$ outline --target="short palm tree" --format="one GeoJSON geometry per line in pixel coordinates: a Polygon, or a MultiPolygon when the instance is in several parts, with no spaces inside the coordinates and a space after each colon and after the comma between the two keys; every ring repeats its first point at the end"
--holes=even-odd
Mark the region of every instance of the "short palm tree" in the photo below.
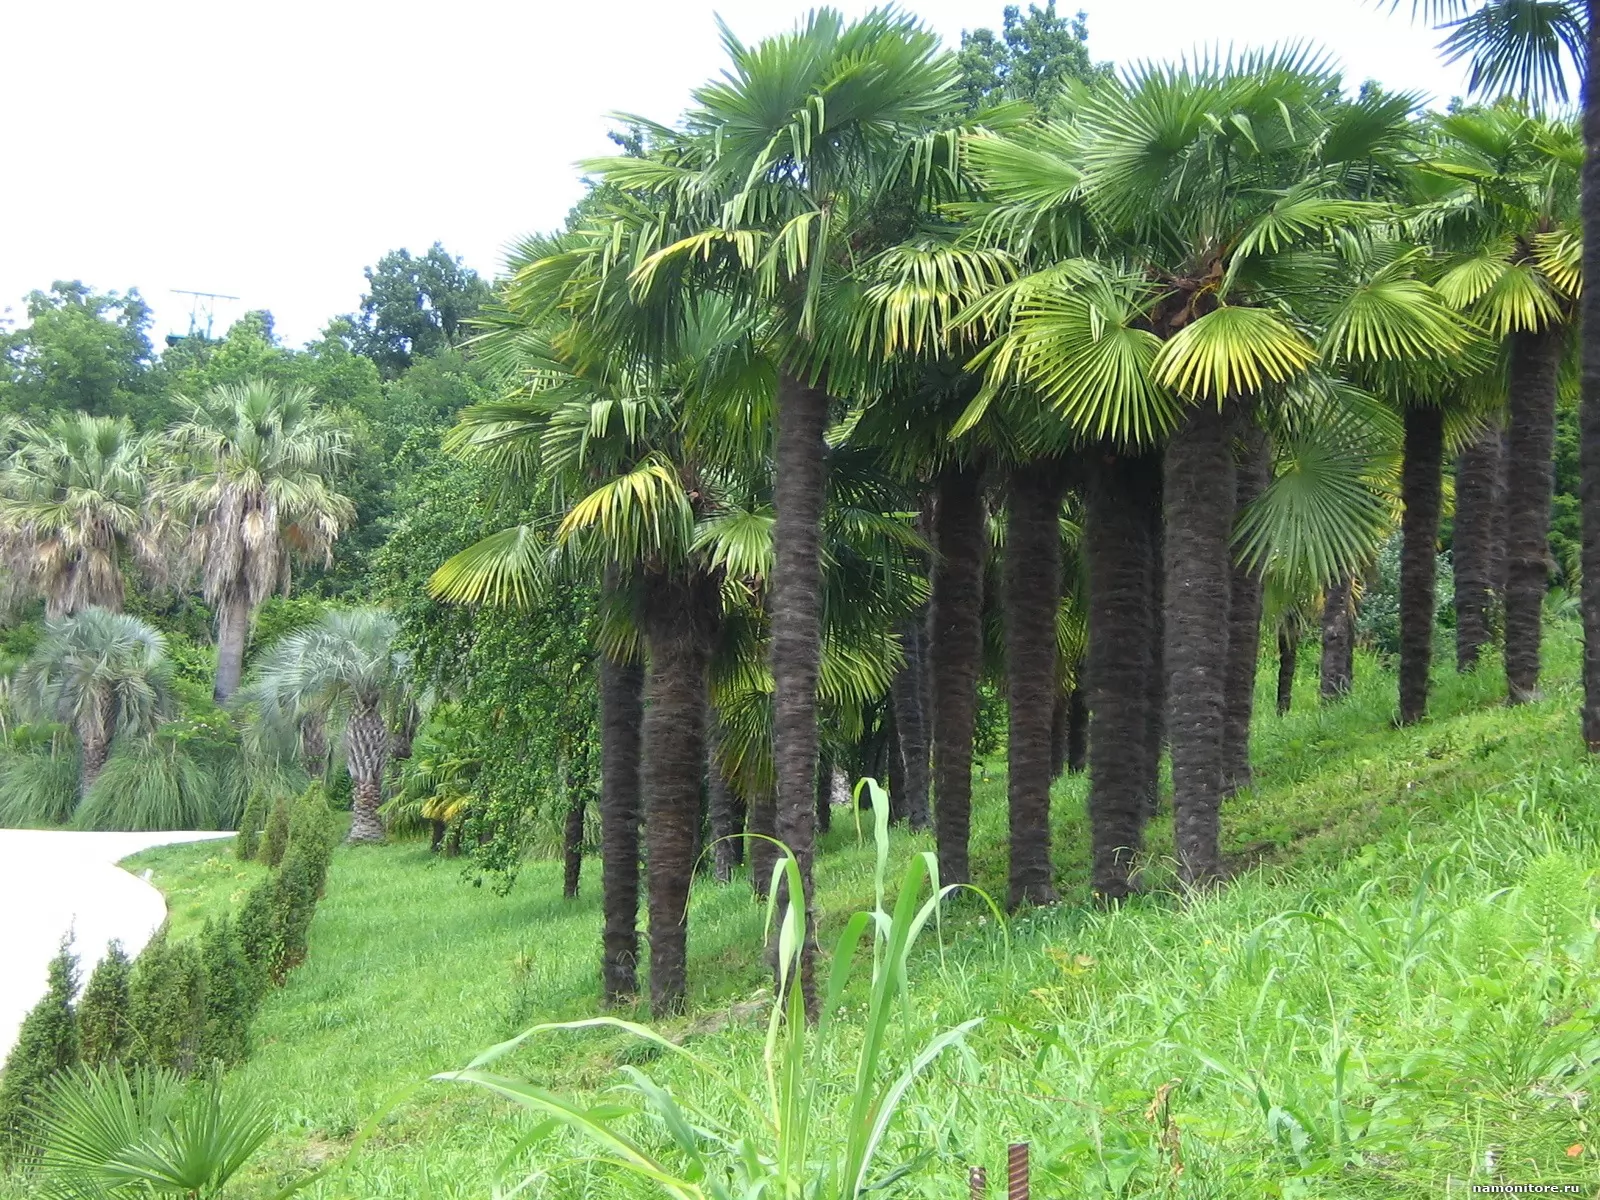
{"type": "Polygon", "coordinates": [[[278,711],[292,713],[317,713],[343,725],[347,767],[353,784],[353,819],[349,835],[350,842],[381,842],[384,831],[379,813],[384,769],[388,761],[391,738],[390,714],[409,700],[408,658],[396,647],[397,622],[392,615],[376,607],[328,611],[316,623],[282,636],[265,651],[256,670],[251,690],[278,711]]]}
{"type": "Polygon", "coordinates": [[[217,612],[218,660],[214,693],[224,701],[238,688],[251,618],[268,596],[288,593],[293,560],[328,560],[335,540],[354,518],[353,503],[332,488],[332,476],[348,456],[347,436],[327,411],[316,407],[311,392],[258,379],[215,389],[199,401],[185,401],[189,415],[172,430],[171,441],[178,458],[161,491],[174,534],[187,538],[187,552],[200,571],[204,596],[217,612]]]}
{"type": "Polygon", "coordinates": [[[22,426],[15,432],[16,444],[0,473],[0,547],[18,583],[45,600],[47,617],[67,616],[92,605],[119,612],[124,600],[124,565],[130,556],[150,557],[154,550],[145,509],[150,439],[137,433],[127,419],[76,414],[56,416],[47,426],[22,426]]]}
{"type": "Polygon", "coordinates": [[[114,739],[121,734],[151,734],[170,707],[170,671],[164,636],[136,617],[100,608],[87,608],[71,616],[49,621],[45,635],[21,673],[21,689],[40,713],[73,727],[81,745],[81,791],[86,793],[104,768],[114,739]]]}

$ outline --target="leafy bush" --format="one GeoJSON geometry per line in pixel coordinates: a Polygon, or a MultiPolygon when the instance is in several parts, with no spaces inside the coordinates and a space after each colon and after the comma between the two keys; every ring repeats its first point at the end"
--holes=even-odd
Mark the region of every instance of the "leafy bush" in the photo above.
{"type": "Polygon", "coordinates": [[[314,782],[294,806],[290,818],[287,856],[301,855],[305,858],[315,897],[319,899],[324,895],[327,874],[333,850],[338,840],[338,829],[334,814],[327,802],[325,790],[320,783],[314,782]]]}
{"type": "Polygon", "coordinates": [[[0,760],[0,826],[23,827],[63,824],[70,819],[79,799],[79,763],[75,753],[54,751],[48,748],[12,752],[0,760]]]}
{"type": "MultiPolygon", "coordinates": [[[[1375,565],[1375,577],[1364,591],[1356,619],[1357,635],[1384,656],[1397,656],[1400,651],[1400,574],[1401,540],[1398,534],[1389,539],[1380,550],[1375,565]]],[[[1449,556],[1441,555],[1437,558],[1435,592],[1435,628],[1438,633],[1455,628],[1453,569],[1449,556]]]]}
{"type": "Polygon", "coordinates": [[[278,934],[274,914],[275,876],[268,876],[255,884],[248,893],[238,915],[236,931],[241,953],[254,978],[254,986],[258,992],[263,991],[270,979],[272,966],[277,954],[278,934]]]}
{"type": "Polygon", "coordinates": [[[213,829],[218,827],[216,778],[175,738],[159,737],[120,739],[115,750],[79,807],[73,822],[78,828],[96,830],[138,830],[213,829]]]}
{"type": "Polygon", "coordinates": [[[77,1065],[80,1049],[78,1030],[72,1001],[77,988],[77,961],[68,939],[63,939],[57,955],[48,966],[48,992],[26,1016],[0,1076],[0,1161],[15,1162],[26,1156],[33,1136],[32,1123],[52,1075],[77,1065]]]}
{"type": "Polygon", "coordinates": [[[91,1067],[122,1060],[127,1054],[131,1045],[130,1002],[131,964],[118,941],[112,940],[106,953],[91,975],[79,1002],[77,1011],[82,1061],[91,1067]]]}
{"type": "Polygon", "coordinates": [[[259,977],[245,958],[230,920],[225,916],[219,920],[208,921],[200,939],[200,953],[204,974],[204,1026],[200,1039],[200,1055],[203,1060],[233,1065],[244,1060],[249,1052],[249,1030],[257,1008],[260,992],[259,977]]]}
{"type": "Polygon", "coordinates": [[[305,960],[309,928],[314,915],[318,897],[318,882],[321,875],[318,865],[320,851],[310,846],[291,845],[274,880],[273,909],[275,944],[269,972],[273,983],[281,985],[290,970],[305,960]]]}
{"type": "Polygon", "coordinates": [[[134,1064],[191,1073],[196,1063],[205,1022],[205,974],[200,954],[192,942],[169,942],[165,930],[158,932],[135,961],[130,987],[130,1020],[134,1035],[129,1057],[134,1064]]]}
{"type": "MultiPolygon", "coordinates": [[[[912,1083],[942,1052],[962,1041],[981,1019],[969,1020],[932,1038],[903,1057],[899,1071],[887,1070],[891,1020],[904,995],[910,954],[921,931],[957,886],[939,887],[936,856],[918,853],[908,867],[891,914],[884,908],[889,854],[887,793],[873,780],[864,781],[871,798],[877,856],[875,909],[852,915],[836,945],[817,1022],[809,1026],[797,977],[805,922],[802,900],[783,911],[778,932],[779,997],[772,1006],[765,1043],[767,1094],[755,1099],[729,1080],[722,1067],[647,1027],[609,1016],[538,1026],[482,1055],[465,1069],[435,1078],[473,1083],[535,1112],[550,1130],[563,1126],[595,1147],[610,1162],[671,1196],[797,1196],[854,1200],[904,1174],[905,1165],[875,1174],[885,1135],[912,1083]],[[614,1028],[638,1038],[657,1054],[673,1055],[686,1064],[718,1099],[710,1104],[699,1097],[684,1104],[640,1068],[626,1068],[629,1081],[618,1088],[638,1103],[597,1108],[482,1069],[531,1038],[551,1031],[614,1028]],[[837,1023],[855,956],[870,929],[873,970],[866,1020],[860,1034],[837,1023]],[[812,1138],[827,1109],[841,1102],[848,1111],[843,1141],[820,1144],[812,1138]],[[658,1154],[627,1131],[627,1123],[641,1117],[658,1128],[670,1153],[658,1154]],[[855,1046],[853,1085],[842,1099],[832,1087],[842,1048],[855,1046]],[[934,893],[919,904],[923,875],[934,893]]],[[[777,911],[780,880],[786,880],[792,896],[801,896],[799,865],[786,847],[768,893],[769,922],[777,911]]]]}
{"type": "Polygon", "coordinates": [[[260,844],[260,836],[267,817],[267,800],[264,790],[252,789],[240,819],[235,844],[235,854],[240,861],[252,861],[257,855],[260,844]]]}
{"type": "Polygon", "coordinates": [[[261,841],[260,860],[270,867],[277,867],[282,861],[288,844],[293,802],[289,797],[279,796],[273,804],[261,841]]]}
{"type": "Polygon", "coordinates": [[[266,1103],[251,1095],[224,1097],[220,1070],[190,1084],[174,1071],[144,1068],[128,1073],[114,1067],[80,1068],[57,1078],[40,1120],[42,1151],[40,1165],[48,1195],[62,1200],[114,1196],[170,1196],[196,1200],[213,1200],[259,1149],[273,1130],[266,1103]]]}

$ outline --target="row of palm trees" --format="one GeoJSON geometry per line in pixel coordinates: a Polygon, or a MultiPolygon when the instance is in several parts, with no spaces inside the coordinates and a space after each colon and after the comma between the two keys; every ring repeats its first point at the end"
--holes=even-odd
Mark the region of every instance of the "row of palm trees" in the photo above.
{"type": "MultiPolygon", "coordinates": [[[[1349,98],[1330,64],[1306,48],[1155,66],[1069,90],[1049,114],[1014,103],[964,110],[954,62],[913,18],[882,10],[853,23],[822,9],[789,34],[749,47],[726,35],[730,66],[673,126],[646,123],[646,151],[585,165],[601,185],[574,229],[521,247],[479,347],[511,382],[504,400],[467,411],[451,443],[543,502],[547,518],[494,536],[444,565],[434,588],[453,600],[522,602],[578,573],[603,587],[605,986],[614,998],[635,988],[639,823],[644,820],[653,1005],[670,1010],[684,1001],[687,878],[705,754],[748,807],[750,829],[788,844],[810,889],[823,730],[862,730],[865,707],[889,696],[910,819],[923,813],[916,782],[930,775],[941,882],[967,880],[976,686],[984,654],[985,562],[997,542],[1009,724],[1012,905],[1053,900],[1048,813],[1054,746],[1075,685],[1087,703],[1094,888],[1110,900],[1130,892],[1167,751],[1182,883],[1201,889],[1223,877],[1219,813],[1229,792],[1250,782],[1248,743],[1264,589],[1346,616],[1353,583],[1404,511],[1403,720],[1425,713],[1443,459],[1508,444],[1505,489],[1466,490],[1458,521],[1504,522],[1507,691],[1515,703],[1536,692],[1554,405],[1582,287],[1577,182],[1583,148],[1570,124],[1513,102],[1435,119],[1412,97],[1369,89],[1349,98]]],[[[1465,572],[1481,609],[1488,572],[1465,572]]]]}
{"type": "Polygon", "coordinates": [[[252,615],[270,595],[288,592],[294,561],[327,561],[336,538],[354,520],[354,505],[334,488],[333,476],[349,456],[348,438],[331,413],[318,407],[310,391],[253,380],[217,388],[199,400],[181,400],[187,415],[164,434],[138,433],[126,419],[64,413],[39,426],[16,422],[0,430],[0,549],[12,598],[41,597],[50,618],[68,617],[93,607],[120,613],[131,573],[141,571],[162,582],[185,586],[195,579],[217,618],[216,699],[225,701],[239,686],[252,615]]]}

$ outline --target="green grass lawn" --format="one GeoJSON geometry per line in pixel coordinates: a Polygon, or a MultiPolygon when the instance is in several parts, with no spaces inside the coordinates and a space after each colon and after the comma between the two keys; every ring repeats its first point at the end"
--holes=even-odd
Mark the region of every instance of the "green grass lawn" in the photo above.
{"type": "MultiPolygon", "coordinates": [[[[957,903],[917,961],[906,1022],[913,1037],[983,1015],[966,1051],[945,1055],[906,1103],[884,1160],[918,1164],[889,1195],[965,1197],[964,1164],[984,1162],[999,1180],[1007,1141],[1034,1143],[1036,1196],[1367,1197],[1466,1195],[1481,1182],[1572,1183],[1599,1195],[1588,1104],[1600,1048],[1594,883],[1600,864],[1600,773],[1583,758],[1577,731],[1576,638],[1554,633],[1546,701],[1517,711],[1500,708],[1497,669],[1464,679],[1441,667],[1430,721],[1394,730],[1393,678],[1363,661],[1353,697],[1327,710],[1314,706],[1314,679],[1302,675],[1299,712],[1277,719],[1264,680],[1255,750],[1259,786],[1229,803],[1225,835],[1240,877],[1222,894],[1182,907],[1169,895],[1170,821],[1151,829],[1148,895],[1110,913],[1087,904],[1084,781],[1069,777],[1056,791],[1054,845],[1067,901],[1011,921],[1008,939],[976,902],[957,903]],[[1151,1103],[1167,1095],[1170,1129],[1151,1103]]],[[[278,1134],[233,1196],[262,1196],[335,1155],[396,1089],[454,1067],[534,1022],[593,1014],[598,987],[598,864],[587,862],[582,898],[562,900],[558,863],[531,862],[507,896],[465,880],[460,866],[412,844],[340,850],[311,933],[310,959],[264,1004],[254,1054],[235,1080],[268,1093],[278,1113],[278,1134]]],[[[352,1163],[301,1194],[316,1197],[485,1197],[536,1172],[526,1195],[611,1197],[641,1194],[561,1135],[519,1147],[530,1125],[507,1106],[459,1085],[428,1084],[397,1108],[352,1163]]],[[[760,947],[762,915],[745,884],[695,886],[690,929],[692,1012],[671,1028],[752,1088],[759,1085],[762,1021],[744,1002],[768,994],[760,947]]],[[[604,1090],[624,1063],[647,1064],[658,1080],[692,1089],[683,1070],[609,1031],[535,1038],[506,1069],[550,1089],[604,1090]]],[[[180,931],[240,898],[255,871],[215,842],[147,852],[132,861],[168,893],[180,931]]],[[[839,819],[817,863],[824,935],[872,899],[872,854],[839,819]]],[[[1004,765],[989,762],[975,791],[974,874],[993,894],[1004,895],[1004,765]]],[[[929,840],[896,831],[895,856],[931,847],[929,840]]]]}

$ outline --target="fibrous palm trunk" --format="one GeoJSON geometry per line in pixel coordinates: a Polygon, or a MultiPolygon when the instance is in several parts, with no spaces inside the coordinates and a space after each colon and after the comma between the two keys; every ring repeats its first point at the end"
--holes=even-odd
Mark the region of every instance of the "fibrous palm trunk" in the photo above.
{"type": "Polygon", "coordinates": [[[787,374],[779,380],[774,458],[775,557],[771,590],[771,665],[774,678],[774,756],[777,785],[776,833],[797,859],[805,898],[806,932],[801,953],[801,974],[807,1012],[815,1014],[815,916],[811,896],[815,832],[815,782],[818,753],[816,695],[821,653],[821,521],[826,491],[826,453],[823,439],[830,404],[826,390],[787,374]]]}
{"type": "MultiPolygon", "coordinates": [[[[1222,734],[1223,787],[1225,795],[1250,786],[1252,779],[1249,749],[1260,642],[1263,582],[1259,571],[1231,555],[1227,674],[1225,680],[1225,716],[1222,734]]],[[[1270,481],[1271,465],[1267,435],[1253,426],[1245,430],[1236,472],[1234,529],[1242,512],[1265,491],[1270,481]]]]}
{"type": "Polygon", "coordinates": [[[1008,713],[1008,796],[1010,844],[1008,898],[1010,906],[1053,903],[1059,898],[1053,884],[1049,814],[1052,778],[1052,724],[1057,688],[1056,620],[1060,594],[1061,556],[1060,511],[1065,481],[1060,462],[1043,461],[1022,465],[1011,472],[1005,557],[1004,602],[1008,713]]]}
{"type": "Polygon", "coordinates": [[[659,1017],[683,1010],[687,992],[687,941],[689,888],[693,872],[705,757],[705,718],[709,637],[707,629],[714,592],[704,581],[657,575],[650,582],[644,615],[650,657],[642,738],[645,849],[649,912],[650,979],[651,1011],[659,1017]]]}
{"type": "Polygon", "coordinates": [[[641,741],[643,673],[639,665],[618,663],[603,655],[600,665],[600,693],[602,750],[601,823],[602,888],[604,917],[602,975],[605,1002],[616,1002],[637,993],[640,792],[641,782],[641,741]]]}
{"type": "Polygon", "coordinates": [[[1458,457],[1455,486],[1455,514],[1452,543],[1457,670],[1463,673],[1475,667],[1484,648],[1493,642],[1491,619],[1498,584],[1497,515],[1503,502],[1502,430],[1494,425],[1462,449],[1458,457]]]}
{"type": "Polygon", "coordinates": [[[1400,645],[1399,704],[1401,724],[1414,724],[1426,715],[1434,631],[1436,559],[1442,490],[1443,409],[1432,405],[1410,405],[1404,412],[1404,451],[1401,486],[1403,507],[1400,585],[1400,645]]]}
{"type": "Polygon", "coordinates": [[[1520,704],[1538,697],[1543,602],[1548,585],[1548,536],[1553,480],[1553,451],[1558,369],[1565,342],[1565,329],[1555,326],[1536,333],[1519,333],[1512,335],[1508,423],[1509,445],[1506,482],[1506,528],[1505,661],[1509,704],[1520,704]]]}
{"type": "Polygon", "coordinates": [[[942,472],[938,480],[934,519],[935,558],[930,611],[930,661],[934,696],[933,725],[934,820],[941,885],[967,882],[973,745],[977,705],[977,685],[982,653],[982,596],[985,511],[980,472],[972,466],[951,465],[942,472]]]}
{"type": "Polygon", "coordinates": [[[777,847],[772,842],[776,827],[775,800],[770,790],[762,789],[749,799],[747,827],[750,836],[747,855],[750,866],[750,880],[755,900],[763,903],[767,897],[778,855],[777,847]]]}
{"type": "Polygon", "coordinates": [[[1288,714],[1292,709],[1293,688],[1298,652],[1299,638],[1293,627],[1286,622],[1280,628],[1277,635],[1277,644],[1279,657],[1276,693],[1276,710],[1279,716],[1288,714]]]}
{"type": "Polygon", "coordinates": [[[1166,730],[1172,766],[1175,839],[1182,882],[1191,889],[1208,886],[1221,878],[1220,813],[1223,777],[1222,744],[1228,651],[1231,568],[1230,544],[1235,504],[1235,471],[1232,447],[1233,402],[1220,406],[1203,402],[1191,409],[1168,443],[1164,463],[1163,500],[1166,516],[1164,661],[1168,683],[1166,730]]]}
{"type": "Polygon", "coordinates": [[[706,774],[707,784],[707,805],[713,843],[712,853],[714,877],[718,882],[729,883],[738,860],[738,847],[742,821],[736,820],[737,812],[735,797],[722,771],[718,753],[719,738],[715,714],[710,712],[708,719],[706,774]]]}
{"type": "Polygon", "coordinates": [[[1132,875],[1151,801],[1146,752],[1151,734],[1149,673],[1154,669],[1152,591],[1152,529],[1145,492],[1153,486],[1156,472],[1141,460],[1124,457],[1107,448],[1089,453],[1087,467],[1085,547],[1088,577],[1088,648],[1087,675],[1089,810],[1092,853],[1092,886],[1101,897],[1111,901],[1125,897],[1133,888],[1132,875]]]}
{"type": "Polygon", "coordinates": [[[375,843],[383,840],[384,830],[378,811],[381,803],[381,784],[389,746],[389,733],[385,726],[378,706],[375,702],[355,707],[346,723],[346,740],[347,762],[352,782],[352,822],[348,836],[350,843],[375,843]]]}
{"type": "Polygon", "coordinates": [[[302,715],[299,722],[299,737],[302,766],[312,780],[324,780],[326,776],[328,753],[326,730],[326,718],[323,712],[313,710],[302,715]]]}
{"type": "Polygon", "coordinates": [[[1322,619],[1320,674],[1320,698],[1325,703],[1333,702],[1347,695],[1352,684],[1354,636],[1353,619],[1353,579],[1345,576],[1326,587],[1322,619]]]}
{"type": "MultiPolygon", "coordinates": [[[[1581,614],[1584,632],[1582,732],[1589,751],[1600,753],[1600,287],[1585,287],[1581,300],[1582,375],[1581,380],[1580,444],[1582,539],[1581,558],[1582,580],[1581,614]]],[[[1581,194],[1585,279],[1600,280],[1600,0],[1588,0],[1587,9],[1589,35],[1583,93],[1583,131],[1585,150],[1581,194]]]]}
{"type": "Polygon", "coordinates": [[[1160,767],[1167,740],[1167,714],[1168,684],[1165,647],[1166,613],[1165,547],[1166,539],[1163,493],[1163,461],[1158,455],[1140,461],[1144,479],[1136,495],[1143,501],[1143,513],[1149,550],[1146,580],[1150,618],[1150,646],[1151,666],[1146,683],[1146,734],[1140,768],[1144,782],[1144,815],[1147,820],[1158,811],[1160,799],[1160,767]]]}
{"type": "Polygon", "coordinates": [[[891,685],[891,698],[899,761],[899,775],[903,783],[903,795],[895,802],[912,829],[925,829],[929,819],[929,762],[927,696],[927,618],[924,610],[916,614],[901,627],[901,638],[906,665],[895,675],[891,685]]]}
{"type": "Polygon", "coordinates": [[[239,686],[250,621],[250,608],[242,596],[231,596],[219,601],[217,613],[217,667],[214,685],[214,699],[219,703],[226,702],[239,686]]]}
{"type": "Polygon", "coordinates": [[[563,894],[566,899],[577,899],[580,892],[584,827],[586,804],[585,792],[580,788],[572,788],[569,792],[568,804],[563,833],[563,855],[564,871],[563,894]]]}
{"type": "Polygon", "coordinates": [[[1067,697],[1065,752],[1065,767],[1069,774],[1082,774],[1087,768],[1089,716],[1085,687],[1080,683],[1072,688],[1067,697]]]}

